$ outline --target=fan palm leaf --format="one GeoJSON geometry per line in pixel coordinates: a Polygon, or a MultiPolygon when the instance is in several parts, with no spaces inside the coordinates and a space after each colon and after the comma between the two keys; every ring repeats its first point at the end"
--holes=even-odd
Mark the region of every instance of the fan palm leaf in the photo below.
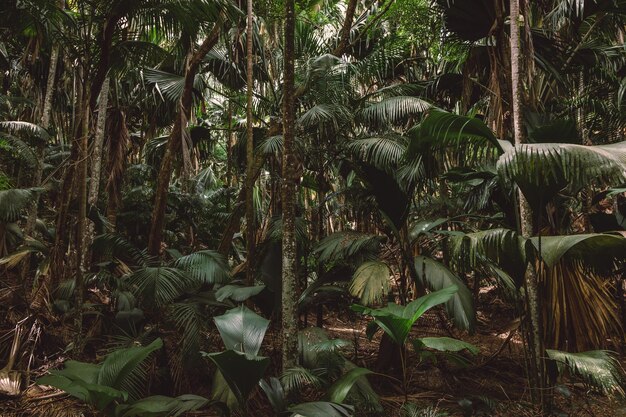
{"type": "Polygon", "coordinates": [[[623,396],[625,395],[624,386],[624,372],[619,362],[614,354],[608,351],[599,350],[575,353],[547,349],[547,353],[548,357],[555,362],[559,373],[563,374],[566,370],[572,375],[581,378],[586,384],[597,389],[606,394],[617,394],[623,396]]]}
{"type": "Polygon", "coordinates": [[[527,200],[536,208],[546,203],[560,191],[566,188],[575,193],[582,188],[593,184],[600,185],[615,185],[626,181],[626,141],[613,144],[589,146],[571,144],[557,143],[523,144],[510,149],[500,157],[497,164],[498,174],[506,180],[514,181],[520,188],[527,200]]]}

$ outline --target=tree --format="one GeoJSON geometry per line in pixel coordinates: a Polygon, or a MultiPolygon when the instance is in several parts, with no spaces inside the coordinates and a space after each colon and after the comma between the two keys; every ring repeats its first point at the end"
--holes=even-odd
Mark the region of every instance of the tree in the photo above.
{"type": "Polygon", "coordinates": [[[297,163],[295,152],[295,103],[294,96],[295,52],[295,0],[285,0],[284,40],[284,72],[282,97],[283,103],[283,141],[282,164],[282,277],[282,343],[283,347],[282,364],[283,370],[293,367],[297,364],[298,347],[297,340],[297,312],[296,308],[297,292],[297,265],[298,259],[295,230],[296,215],[295,211],[296,199],[296,167],[297,163]]]}

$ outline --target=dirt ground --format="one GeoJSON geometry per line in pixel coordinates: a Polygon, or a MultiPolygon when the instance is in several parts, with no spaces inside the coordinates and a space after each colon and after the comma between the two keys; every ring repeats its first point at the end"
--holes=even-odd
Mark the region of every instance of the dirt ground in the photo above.
{"type": "MultiPolygon", "coordinates": [[[[401,385],[379,375],[369,375],[368,379],[380,397],[384,412],[376,414],[357,411],[357,416],[376,416],[394,417],[406,415],[420,417],[461,416],[493,416],[530,417],[539,415],[533,408],[524,372],[524,348],[511,309],[491,291],[481,291],[476,333],[468,335],[455,330],[440,312],[428,312],[413,329],[413,336],[451,336],[472,343],[481,350],[475,357],[467,356],[471,362],[469,366],[463,368],[441,359],[435,366],[429,363],[421,363],[410,348],[408,362],[408,401],[421,408],[429,407],[428,411],[410,415],[400,412],[405,399],[401,385]]],[[[381,332],[370,342],[365,335],[367,320],[345,312],[327,312],[324,317],[324,327],[330,338],[340,338],[352,342],[352,346],[343,353],[355,364],[398,378],[401,374],[394,358],[381,366],[379,351],[381,332]]],[[[0,417],[34,416],[49,417],[98,416],[94,412],[63,393],[32,386],[18,399],[0,401],[0,417]]],[[[553,416],[626,417],[626,400],[608,398],[590,390],[577,381],[560,381],[560,388],[554,391],[553,416]]],[[[272,358],[273,364],[267,374],[272,373],[280,357],[279,329],[271,328],[266,337],[266,354],[272,358]]],[[[252,397],[249,416],[268,417],[273,415],[270,406],[259,389],[252,397]]],[[[305,393],[307,400],[319,399],[321,393],[312,391],[305,393]]],[[[195,416],[215,416],[211,410],[189,414],[195,416]]],[[[197,386],[200,395],[211,396],[207,387],[197,386]]],[[[316,323],[313,312],[308,318],[308,323],[316,323]]],[[[219,336],[210,334],[210,338],[219,336]]]]}

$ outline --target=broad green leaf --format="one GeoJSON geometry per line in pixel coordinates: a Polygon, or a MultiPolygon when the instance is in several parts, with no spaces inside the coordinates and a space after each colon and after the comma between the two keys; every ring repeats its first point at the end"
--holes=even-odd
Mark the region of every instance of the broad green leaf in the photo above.
{"type": "Polygon", "coordinates": [[[473,332],[475,324],[475,313],[472,294],[466,286],[455,274],[442,264],[430,258],[422,256],[415,257],[415,269],[424,286],[432,290],[438,290],[454,286],[458,289],[446,304],[446,310],[449,317],[453,320],[456,327],[460,329],[473,332]]]}
{"type": "Polygon", "coordinates": [[[548,267],[554,267],[561,259],[566,258],[570,260],[585,260],[592,266],[596,263],[603,264],[608,267],[616,260],[626,258],[626,240],[623,236],[615,234],[582,234],[578,235],[532,237],[531,241],[536,250],[539,251],[540,243],[539,239],[541,239],[541,257],[548,267]]]}
{"type": "Polygon", "coordinates": [[[328,402],[311,402],[299,404],[288,408],[292,417],[350,417],[354,415],[354,407],[350,405],[339,404],[328,402]]]}
{"type": "Polygon", "coordinates": [[[469,343],[457,339],[446,337],[425,337],[423,338],[419,338],[417,339],[424,347],[444,352],[458,352],[463,350],[467,350],[474,355],[478,353],[479,349],[475,346],[469,343]]]}
{"type": "Polygon", "coordinates": [[[354,385],[362,376],[373,373],[373,372],[365,368],[356,367],[352,369],[335,382],[330,388],[328,392],[329,397],[332,402],[341,403],[343,402],[354,385]]]}
{"type": "Polygon", "coordinates": [[[269,358],[265,357],[260,357],[231,350],[228,350],[223,352],[210,354],[207,355],[216,365],[224,377],[229,386],[237,398],[240,404],[244,404],[252,390],[256,386],[263,376],[270,362],[269,358]]]}
{"type": "Polygon", "coordinates": [[[269,320],[265,319],[243,305],[230,310],[223,315],[214,317],[214,321],[227,349],[236,350],[251,355],[257,355],[269,324],[269,320]]]}
{"type": "Polygon", "coordinates": [[[244,286],[228,284],[221,287],[215,292],[215,296],[217,300],[221,302],[229,298],[236,302],[242,302],[258,294],[266,288],[265,285],[251,286],[244,286]]]}

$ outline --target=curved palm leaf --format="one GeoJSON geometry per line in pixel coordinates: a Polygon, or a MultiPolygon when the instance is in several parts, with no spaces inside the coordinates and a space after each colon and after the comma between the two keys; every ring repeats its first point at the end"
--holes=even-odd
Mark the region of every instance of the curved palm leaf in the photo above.
{"type": "Polygon", "coordinates": [[[0,191],[0,222],[6,223],[13,222],[18,220],[21,212],[26,209],[43,189],[39,188],[29,188],[27,189],[12,189],[0,191]]]}
{"type": "Polygon", "coordinates": [[[624,372],[619,362],[613,353],[601,350],[573,353],[547,349],[546,352],[549,358],[556,362],[557,369],[562,375],[566,369],[573,375],[581,378],[587,384],[601,391],[606,394],[617,394],[621,396],[625,396],[624,385],[624,372]]]}
{"type": "Polygon", "coordinates": [[[454,287],[459,288],[446,303],[446,310],[449,316],[453,321],[457,328],[473,332],[475,324],[475,313],[472,294],[463,282],[451,271],[442,264],[430,258],[422,256],[415,257],[415,268],[418,276],[421,280],[423,285],[432,290],[438,291],[447,288],[454,287]]]}
{"type": "Polygon", "coordinates": [[[230,274],[228,264],[224,256],[215,251],[207,250],[203,250],[178,258],[174,264],[175,267],[188,272],[192,278],[199,283],[206,283],[210,284],[217,283],[222,283],[228,281],[230,274]]]}
{"type": "Polygon", "coordinates": [[[133,287],[133,292],[140,296],[145,303],[159,307],[164,305],[174,300],[182,295],[186,289],[190,288],[195,283],[184,272],[176,268],[164,267],[146,267],[131,273],[128,277],[128,281],[133,287]]]}
{"type": "Polygon", "coordinates": [[[376,125],[383,124],[392,124],[404,121],[410,116],[419,114],[431,108],[431,104],[420,98],[412,96],[395,96],[386,98],[378,102],[370,104],[361,110],[357,115],[366,124],[372,124],[376,125]]]}
{"type": "Polygon", "coordinates": [[[498,173],[506,180],[514,181],[520,188],[526,198],[534,208],[539,208],[543,204],[547,204],[556,193],[566,188],[575,193],[583,187],[595,184],[615,185],[626,181],[626,141],[607,145],[585,146],[581,145],[557,143],[524,144],[509,150],[501,156],[497,163],[498,173]]]}
{"type": "Polygon", "coordinates": [[[368,306],[382,300],[390,290],[390,272],[389,268],[385,263],[377,261],[369,261],[360,266],[354,273],[349,289],[350,293],[354,296],[359,298],[362,304],[368,306]]]}
{"type": "Polygon", "coordinates": [[[343,261],[347,261],[356,257],[374,260],[380,250],[380,246],[383,239],[379,236],[350,231],[343,231],[331,234],[320,241],[314,250],[314,254],[316,254],[320,262],[343,261]]]}

